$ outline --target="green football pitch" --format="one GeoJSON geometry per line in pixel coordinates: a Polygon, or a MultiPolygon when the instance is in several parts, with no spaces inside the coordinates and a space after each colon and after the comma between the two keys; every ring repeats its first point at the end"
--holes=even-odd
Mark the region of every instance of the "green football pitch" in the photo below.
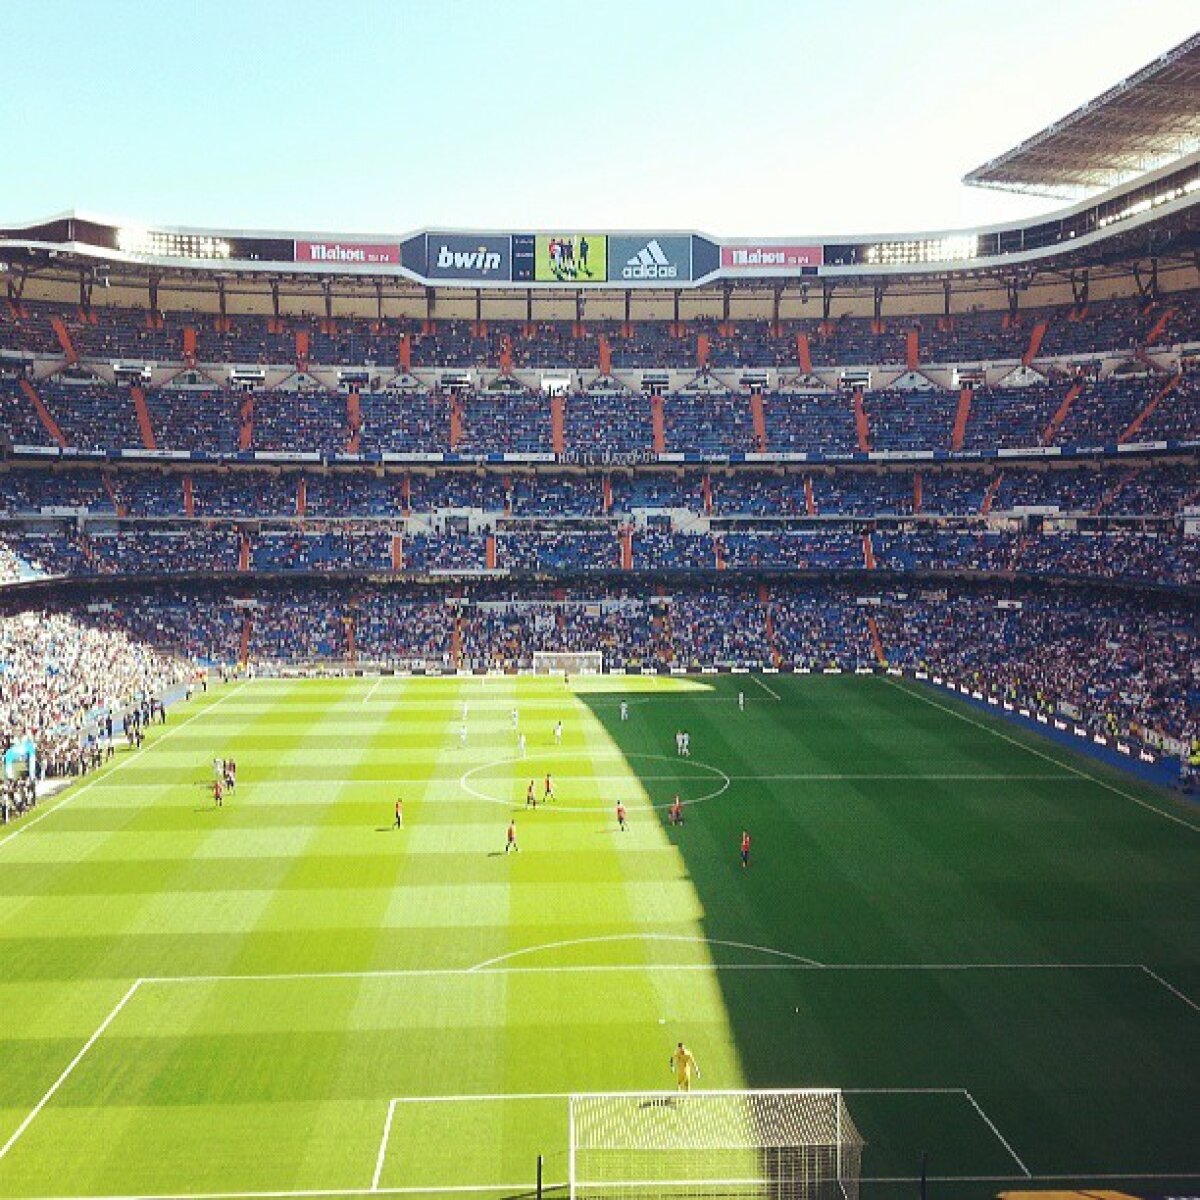
{"type": "Polygon", "coordinates": [[[865,1141],[863,1197],[913,1197],[926,1155],[930,1196],[971,1198],[1074,1183],[1163,1193],[1200,1184],[1200,810],[922,685],[880,676],[266,680],[227,685],[178,710],[148,741],[0,834],[0,1197],[515,1195],[531,1191],[540,1153],[548,1187],[565,1180],[569,1094],[673,1089],[668,1059],[680,1039],[696,1054],[702,1089],[839,1087],[865,1141]],[[239,787],[219,810],[209,794],[214,756],[237,758],[239,787]],[[666,820],[675,793],[687,804],[682,829],[666,820]],[[515,819],[520,852],[505,854],[508,821],[515,819]],[[742,830],[753,837],[749,868],[739,861],[742,830]],[[404,797],[404,829],[392,828],[395,797],[404,797]],[[690,733],[691,757],[676,755],[679,729],[690,733]]]}

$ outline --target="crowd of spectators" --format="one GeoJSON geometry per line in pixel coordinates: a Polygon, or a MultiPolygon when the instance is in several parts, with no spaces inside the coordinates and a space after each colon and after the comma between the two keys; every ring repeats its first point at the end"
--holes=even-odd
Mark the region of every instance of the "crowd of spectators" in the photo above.
{"type": "MultiPolygon", "coordinates": [[[[155,648],[136,638],[98,607],[95,612],[17,610],[0,615],[0,756],[13,744],[31,739],[36,748],[36,771],[39,778],[78,774],[99,761],[100,747],[120,729],[122,714],[145,707],[157,708],[168,690],[188,681],[193,671],[175,648],[155,648]]],[[[34,799],[28,792],[12,788],[9,803],[26,805],[34,799]]]]}
{"type": "Polygon", "coordinates": [[[1042,583],[961,583],[900,589],[859,581],[778,580],[605,587],[578,582],[565,587],[521,586],[493,581],[442,589],[305,581],[246,586],[161,585],[82,606],[61,598],[49,611],[15,612],[0,618],[0,725],[11,739],[31,730],[45,739],[48,761],[79,765],[73,748],[104,708],[120,711],[135,696],[156,696],[188,675],[181,658],[233,662],[245,644],[251,662],[356,662],[411,666],[530,667],[535,651],[603,650],[606,664],[690,667],[785,665],[814,671],[895,665],[946,674],[998,697],[1048,713],[1064,713],[1103,733],[1195,735],[1200,719],[1200,624],[1193,604],[1165,595],[1049,586],[1042,583]]]}
{"type": "MultiPolygon", "coordinates": [[[[361,393],[354,428],[346,395],[317,388],[252,392],[161,387],[146,390],[146,407],[156,449],[233,455],[240,451],[335,454],[351,451],[483,456],[491,454],[550,454],[555,448],[550,397],[518,388],[450,397],[439,393],[361,393]]],[[[862,402],[865,425],[861,438],[853,394],[845,390],[777,391],[762,396],[762,442],[755,430],[753,401],[748,394],[719,391],[682,391],[662,398],[664,451],[716,455],[769,451],[849,456],[867,447],[880,452],[949,451],[952,447],[959,392],[933,389],[915,391],[867,391],[862,402]]],[[[1059,379],[1025,386],[980,388],[973,395],[961,448],[967,451],[1060,446],[1114,446],[1168,383],[1162,377],[1143,374],[1078,382],[1069,408],[1059,413],[1074,381],[1059,379]]],[[[645,395],[577,390],[563,398],[563,453],[568,456],[649,456],[656,449],[651,399],[645,395]]],[[[36,389],[68,446],[85,449],[145,448],[128,388],[42,383],[36,389]]],[[[1200,439],[1200,384],[1187,376],[1161,397],[1136,430],[1141,440],[1200,439]]],[[[0,413],[17,445],[53,446],[56,437],[40,421],[32,404],[11,382],[0,382],[0,413]]]]}
{"type": "Polygon", "coordinates": [[[322,319],[314,313],[282,317],[231,315],[220,321],[214,313],[157,313],[105,306],[82,310],[76,306],[30,301],[0,312],[0,347],[50,355],[62,352],[50,321],[62,319],[78,355],[164,363],[182,359],[185,328],[193,331],[196,359],[201,363],[286,364],[299,360],[298,333],[307,341],[307,360],[314,364],[395,366],[402,337],[408,340],[413,367],[497,368],[504,353],[516,368],[594,368],[604,337],[615,368],[692,367],[698,363],[697,339],[708,339],[710,364],[716,368],[795,368],[798,336],[807,336],[814,366],[906,363],[909,333],[916,333],[920,362],[977,363],[1018,359],[1027,351],[1034,328],[1046,325],[1041,350],[1046,355],[1080,354],[1142,346],[1161,317],[1167,317],[1156,342],[1163,346],[1200,340],[1200,319],[1192,293],[1177,293],[1154,305],[1130,298],[1016,312],[977,309],[944,317],[885,316],[881,321],[849,315],[721,322],[706,318],[683,321],[515,321],[322,319]]]}

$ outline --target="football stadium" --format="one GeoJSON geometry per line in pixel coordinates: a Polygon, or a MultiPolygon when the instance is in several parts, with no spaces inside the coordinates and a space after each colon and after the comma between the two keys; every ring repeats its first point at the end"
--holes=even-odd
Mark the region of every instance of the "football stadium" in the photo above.
{"type": "MultiPolygon", "coordinates": [[[[685,193],[670,227],[490,226],[488,186],[475,190],[476,225],[355,231],[219,226],[65,211],[0,225],[0,1198],[218,1200],[360,1197],[751,1197],[861,1200],[1195,1196],[1200,1179],[1200,33],[1164,50],[962,178],[966,186],[1040,198],[1035,215],[977,227],[763,237],[734,209],[730,236],[692,227],[685,193]]],[[[586,170],[621,172],[591,145],[586,170]]],[[[590,39],[575,72],[605,59],[590,39]]],[[[4,209],[24,203],[13,174],[4,209]]]]}

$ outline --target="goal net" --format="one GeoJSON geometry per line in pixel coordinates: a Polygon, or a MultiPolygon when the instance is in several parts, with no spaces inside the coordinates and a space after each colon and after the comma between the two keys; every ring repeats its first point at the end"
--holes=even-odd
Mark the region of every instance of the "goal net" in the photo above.
{"type": "Polygon", "coordinates": [[[584,1094],[569,1098],[569,1178],[571,1199],[622,1197],[762,1197],[778,1200],[857,1200],[863,1143],[838,1089],[584,1094]]]}
{"type": "Polygon", "coordinates": [[[603,651],[570,652],[533,651],[533,669],[535,674],[566,674],[573,675],[600,674],[603,670],[603,651]]]}

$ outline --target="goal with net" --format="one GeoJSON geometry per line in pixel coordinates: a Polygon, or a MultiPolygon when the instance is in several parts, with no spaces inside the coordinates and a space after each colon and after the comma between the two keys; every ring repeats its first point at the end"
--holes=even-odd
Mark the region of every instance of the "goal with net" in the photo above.
{"type": "Polygon", "coordinates": [[[599,674],[603,671],[603,651],[564,652],[534,651],[533,656],[533,669],[535,674],[561,674],[576,675],[599,674]]]}
{"type": "Polygon", "coordinates": [[[762,1197],[779,1200],[857,1200],[863,1142],[847,1110],[842,1091],[835,1089],[609,1093],[572,1095],[569,1104],[569,1178],[571,1198],[644,1197],[762,1197]]]}

